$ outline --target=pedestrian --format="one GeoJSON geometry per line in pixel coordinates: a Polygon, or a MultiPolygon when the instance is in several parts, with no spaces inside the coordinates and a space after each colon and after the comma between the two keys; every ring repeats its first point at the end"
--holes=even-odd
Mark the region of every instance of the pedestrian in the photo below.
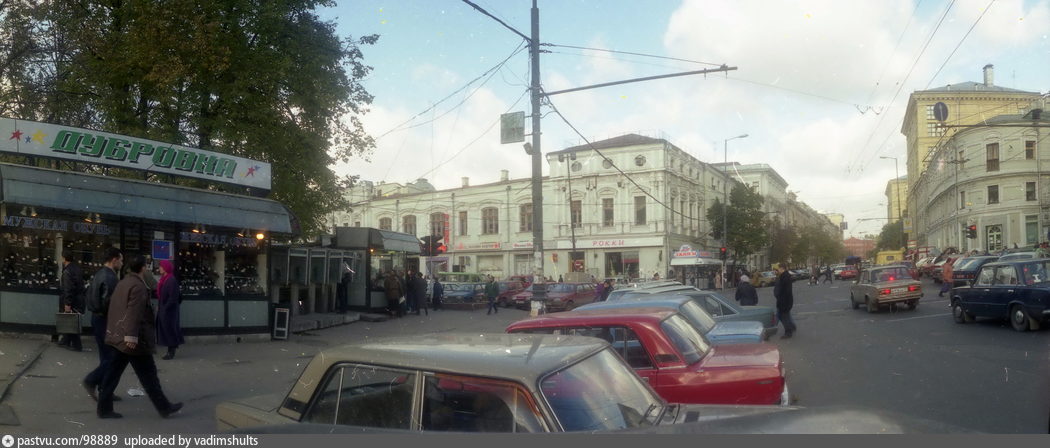
{"type": "Polygon", "coordinates": [[[488,307],[487,314],[498,313],[498,308],[496,305],[496,299],[499,294],[499,287],[493,276],[489,275],[488,277],[488,281],[485,286],[485,294],[488,301],[488,307]]]}
{"type": "Polygon", "coordinates": [[[784,325],[785,331],[781,338],[784,339],[791,338],[796,330],[796,326],[790,314],[793,304],[792,280],[789,272],[787,272],[786,263],[781,262],[777,268],[778,276],[774,286],[774,295],[776,299],[777,316],[779,321],[784,325]]]}
{"type": "Polygon", "coordinates": [[[558,282],[559,283],[564,283],[564,281],[562,275],[559,275],[558,282]]]}
{"type": "Polygon", "coordinates": [[[723,276],[721,272],[719,272],[715,274],[715,289],[717,290],[721,290],[723,285],[723,276]]]}
{"type": "Polygon", "coordinates": [[[433,281],[433,293],[432,293],[433,307],[436,311],[442,309],[443,287],[439,280],[437,276],[434,276],[433,281]]]}
{"type": "Polygon", "coordinates": [[[832,283],[833,285],[833,272],[830,266],[831,265],[826,265],[824,271],[824,279],[823,283],[832,283]]]}
{"type": "MultiPolygon", "coordinates": [[[[85,292],[83,277],[81,270],[78,264],[74,262],[72,253],[68,248],[62,251],[63,267],[59,293],[60,303],[60,312],[67,313],[76,313],[78,318],[84,312],[85,292]]],[[[77,352],[82,352],[82,342],[79,332],[75,333],[59,335],[58,344],[77,352]]]]}
{"type": "Polygon", "coordinates": [[[156,324],[158,345],[167,346],[167,352],[161,359],[169,360],[174,358],[178,346],[185,343],[181,327],[180,306],[182,299],[180,285],[174,274],[175,270],[172,262],[165,260],[159,261],[161,276],[157,283],[158,310],[156,324]]]}
{"type": "Polygon", "coordinates": [[[613,284],[614,280],[608,279],[604,283],[604,288],[600,300],[606,302],[613,289],[613,284]]]}
{"type": "Polygon", "coordinates": [[[117,285],[110,302],[105,342],[116,349],[114,357],[104,377],[102,391],[99,397],[96,413],[99,418],[122,418],[121,414],[114,412],[113,405],[113,394],[126,368],[130,363],[140,383],[157,411],[165,418],[179,411],[184,404],[170,402],[163,392],[157,373],[156,365],[153,356],[156,346],[156,318],[150,303],[147,286],[141,275],[146,261],[142,256],[136,256],[130,263],[130,272],[117,285]]]}
{"type": "Polygon", "coordinates": [[[414,277],[411,281],[413,297],[411,301],[415,310],[414,313],[419,316],[421,308],[425,314],[429,315],[426,298],[426,294],[427,284],[423,277],[421,272],[416,272],[414,277]]]}
{"type": "Polygon", "coordinates": [[[403,291],[405,292],[406,302],[408,313],[412,314],[413,313],[418,314],[418,304],[414,302],[417,296],[415,289],[414,276],[411,270],[405,271],[404,280],[402,283],[403,291]]]}
{"type": "Polygon", "coordinates": [[[343,266],[343,274],[337,288],[337,308],[339,313],[346,314],[348,310],[348,301],[352,283],[353,281],[353,277],[350,271],[344,263],[343,266]]]}
{"type": "Polygon", "coordinates": [[[154,261],[150,255],[145,255],[146,264],[143,270],[143,278],[149,290],[151,298],[157,296],[158,282],[153,273],[155,264],[154,261]]]}
{"type": "Polygon", "coordinates": [[[735,298],[742,306],[753,306],[758,304],[758,295],[756,290],[750,282],[750,278],[746,275],[742,275],[736,289],[735,298]]]}
{"type": "Polygon", "coordinates": [[[601,301],[604,294],[605,288],[607,282],[598,282],[595,287],[594,301],[597,302],[601,301]]]}
{"type": "Polygon", "coordinates": [[[820,275],[820,271],[818,265],[815,264],[811,266],[810,273],[809,285],[814,285],[818,284],[819,279],[820,275]]]}
{"type": "Polygon", "coordinates": [[[401,284],[395,272],[392,270],[387,272],[386,277],[383,281],[385,297],[392,313],[398,317],[404,317],[404,311],[400,302],[403,296],[401,284]]]}
{"type": "MultiPolygon", "coordinates": [[[[105,343],[108,312],[111,297],[118,283],[117,273],[123,266],[123,256],[119,249],[111,247],[104,252],[103,267],[97,270],[94,275],[86,297],[86,309],[91,312],[92,329],[97,346],[99,361],[99,365],[89,373],[81,383],[91,397],[97,401],[99,392],[105,375],[115,355],[115,349],[105,343]]],[[[119,401],[121,397],[114,395],[112,399],[119,401]]]]}
{"type": "Polygon", "coordinates": [[[942,278],[941,287],[939,293],[939,297],[943,297],[943,294],[950,291],[953,285],[953,266],[954,260],[950,258],[942,265],[942,278]]]}

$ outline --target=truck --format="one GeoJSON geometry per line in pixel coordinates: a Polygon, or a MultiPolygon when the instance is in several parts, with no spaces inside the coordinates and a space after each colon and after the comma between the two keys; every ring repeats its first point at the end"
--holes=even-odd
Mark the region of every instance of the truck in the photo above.
{"type": "Polygon", "coordinates": [[[904,261],[904,250],[886,250],[884,251],[879,251],[876,255],[875,265],[881,265],[892,264],[904,261]]]}

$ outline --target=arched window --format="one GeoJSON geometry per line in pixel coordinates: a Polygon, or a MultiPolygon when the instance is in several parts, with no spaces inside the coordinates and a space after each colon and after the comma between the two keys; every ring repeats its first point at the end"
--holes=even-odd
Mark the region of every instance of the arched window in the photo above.
{"type": "Polygon", "coordinates": [[[499,234],[499,226],[498,222],[499,216],[498,208],[493,207],[482,208],[482,234],[499,234]]]}
{"type": "Polygon", "coordinates": [[[416,228],[416,217],[413,215],[403,216],[402,232],[409,234],[414,236],[417,235],[416,228]]]}
{"type": "Polygon", "coordinates": [[[430,229],[431,235],[440,236],[444,236],[445,232],[446,220],[446,214],[440,212],[430,214],[430,229]]]}
{"type": "Polygon", "coordinates": [[[392,219],[388,217],[383,217],[385,218],[380,218],[379,223],[379,229],[382,230],[392,230],[392,219]]]}

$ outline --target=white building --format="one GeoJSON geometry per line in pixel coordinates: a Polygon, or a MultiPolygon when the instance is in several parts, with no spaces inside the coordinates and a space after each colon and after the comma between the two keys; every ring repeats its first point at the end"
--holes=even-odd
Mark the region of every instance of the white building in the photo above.
{"type": "Polygon", "coordinates": [[[1046,239],[1050,227],[1050,173],[1043,168],[1050,169],[1050,142],[1045,142],[1050,120],[1040,117],[1041,110],[1035,108],[1024,115],[1001,115],[958,131],[933,153],[929,169],[915,185],[915,198],[919,206],[916,223],[922,243],[939,247],[956,247],[962,250],[976,249],[994,251],[1006,248],[1031,246],[1046,239]],[[976,225],[977,238],[966,239],[966,228],[976,225]]]}
{"type": "MultiPolygon", "coordinates": [[[[716,268],[720,242],[711,237],[712,224],[706,221],[706,211],[717,197],[721,199],[725,180],[720,168],[704,163],[664,139],[630,134],[546,154],[550,175],[543,178],[545,275],[555,279],[571,271],[584,272],[599,278],[651,278],[655,273],[665,278],[674,265],[676,275],[716,268]]],[[[442,235],[448,252],[427,261],[439,264],[431,269],[477,272],[501,277],[532,274],[532,203],[530,178],[509,179],[504,169],[496,182],[472,186],[465,177],[460,188],[437,191],[423,179],[409,185],[361,183],[349,192],[353,211],[330,216],[331,225],[353,225],[395,230],[417,235],[442,235]]],[[[766,174],[758,177],[761,191],[785,197],[786,182],[767,165],[766,174]]]]}

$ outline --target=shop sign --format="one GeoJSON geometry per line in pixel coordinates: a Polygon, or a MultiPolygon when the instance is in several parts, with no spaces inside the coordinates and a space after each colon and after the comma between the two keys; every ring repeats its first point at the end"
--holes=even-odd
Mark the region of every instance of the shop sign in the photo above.
{"type": "Polygon", "coordinates": [[[207,233],[180,232],[180,238],[182,243],[197,243],[205,245],[221,245],[237,247],[256,247],[259,241],[254,238],[246,237],[230,237],[222,235],[207,233]]]}
{"type": "Polygon", "coordinates": [[[673,257],[677,258],[694,257],[698,257],[698,252],[694,250],[691,246],[687,245],[682,245],[678,250],[673,253],[673,257]]]}
{"type": "Polygon", "coordinates": [[[9,227],[20,227],[26,229],[51,231],[60,232],[67,232],[72,229],[73,232],[99,235],[109,235],[111,231],[109,226],[104,224],[77,222],[72,222],[64,220],[15,216],[8,216],[4,218],[3,225],[9,227]]]}
{"type": "Polygon", "coordinates": [[[529,249],[533,248],[533,242],[529,241],[530,242],[518,242],[512,243],[512,249],[529,249]]]}
{"type": "MultiPolygon", "coordinates": [[[[577,240],[576,249],[593,249],[610,248],[633,247],[662,246],[665,240],[661,237],[646,237],[644,238],[625,238],[605,239],[583,240],[577,240]]],[[[571,241],[567,240],[558,240],[557,245],[558,249],[572,249],[571,241]]]]}
{"type": "Polygon", "coordinates": [[[271,165],[267,163],[210,151],[150,140],[84,129],[30,121],[0,118],[0,151],[23,155],[56,158],[78,162],[108,165],[137,170],[210,180],[269,190],[271,186],[271,165]]]}
{"type": "Polygon", "coordinates": [[[501,249],[501,242],[492,242],[490,243],[476,243],[468,244],[460,243],[455,246],[456,250],[497,250],[501,249]]]}
{"type": "Polygon", "coordinates": [[[160,240],[154,240],[152,246],[152,258],[156,260],[170,260],[172,257],[172,241],[160,240]]]}

